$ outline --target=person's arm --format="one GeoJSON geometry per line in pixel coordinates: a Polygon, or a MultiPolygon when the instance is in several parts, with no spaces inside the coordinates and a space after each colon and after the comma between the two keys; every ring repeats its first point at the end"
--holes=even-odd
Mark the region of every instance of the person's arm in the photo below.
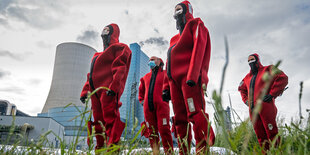
{"type": "Polygon", "coordinates": [[[209,37],[209,33],[207,29],[204,25],[202,21],[198,21],[198,23],[195,27],[193,31],[193,36],[194,44],[193,48],[190,62],[188,71],[187,76],[186,82],[193,82],[194,85],[197,84],[200,74],[203,60],[206,53],[206,46],[208,41],[210,41],[209,37]]]}
{"type": "Polygon", "coordinates": [[[88,91],[90,91],[90,87],[88,78],[89,76],[89,72],[87,75],[87,80],[84,85],[81,92],[80,97],[81,102],[84,103],[85,103],[86,98],[87,98],[88,91]]]}
{"type": "Polygon", "coordinates": [[[238,88],[239,93],[240,92],[243,102],[247,105],[248,105],[248,91],[246,86],[244,82],[244,80],[242,80],[238,88]]]}
{"type": "Polygon", "coordinates": [[[286,74],[282,71],[280,72],[282,73],[277,74],[274,78],[273,82],[270,87],[270,91],[269,94],[275,98],[281,94],[282,94],[284,90],[288,83],[288,78],[286,74]]]}
{"type": "Polygon", "coordinates": [[[166,90],[170,90],[170,88],[168,80],[168,76],[166,72],[164,72],[164,75],[163,88],[161,89],[166,90]]]}
{"type": "Polygon", "coordinates": [[[128,46],[124,46],[122,50],[123,51],[118,51],[116,52],[117,56],[116,57],[112,63],[111,67],[112,69],[113,80],[112,81],[110,85],[109,84],[109,89],[110,89],[115,92],[118,92],[120,88],[120,82],[123,78],[124,76],[127,72],[127,67],[128,69],[130,68],[126,66],[130,66],[131,56],[131,51],[128,46]],[[121,53],[117,54],[119,52],[121,53]]]}
{"type": "Polygon", "coordinates": [[[164,72],[164,78],[162,92],[162,100],[166,102],[170,102],[168,101],[171,100],[170,89],[168,78],[167,72],[164,72]]]}
{"type": "Polygon", "coordinates": [[[141,78],[140,81],[139,88],[139,92],[138,99],[141,105],[143,105],[144,101],[145,91],[145,84],[143,78],[141,78]]]}

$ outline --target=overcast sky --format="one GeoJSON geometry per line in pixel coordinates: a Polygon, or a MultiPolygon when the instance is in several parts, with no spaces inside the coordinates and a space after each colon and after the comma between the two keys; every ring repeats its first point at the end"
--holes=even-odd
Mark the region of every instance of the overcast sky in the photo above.
{"type": "MultiPolygon", "coordinates": [[[[0,0],[0,99],[8,100],[16,105],[18,109],[32,115],[40,113],[46,100],[51,83],[56,47],[59,43],[74,41],[90,45],[99,51],[103,50],[100,34],[103,27],[113,22],[118,24],[121,30],[120,41],[128,44],[136,42],[142,45],[142,50],[149,56],[155,55],[165,59],[170,38],[177,33],[173,16],[174,6],[181,1],[165,0],[148,1],[144,0],[94,0],[90,1],[82,0],[0,0]]],[[[304,91],[302,101],[303,116],[308,116],[305,111],[306,108],[310,109],[310,74],[309,70],[310,60],[310,0],[262,0],[256,1],[240,0],[228,1],[195,0],[191,1],[194,11],[194,16],[202,18],[211,35],[212,54],[209,74],[210,82],[208,86],[209,95],[215,89],[219,89],[221,73],[224,62],[224,42],[223,36],[227,34],[230,50],[230,61],[227,70],[223,98],[224,106],[229,105],[228,92],[231,96],[233,107],[244,118],[248,117],[248,109],[242,102],[237,87],[242,79],[250,69],[247,63],[247,56],[255,51],[260,55],[263,65],[269,65],[275,63],[279,60],[283,61],[280,67],[289,77],[289,89],[280,97],[276,101],[279,115],[287,120],[298,117],[298,105],[299,85],[300,81],[304,81],[304,91]]],[[[212,105],[206,105],[211,113],[212,105]]]]}

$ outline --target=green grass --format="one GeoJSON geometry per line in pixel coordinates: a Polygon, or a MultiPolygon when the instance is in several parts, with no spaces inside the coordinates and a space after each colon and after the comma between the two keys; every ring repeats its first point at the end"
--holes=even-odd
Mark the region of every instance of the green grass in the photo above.
{"type": "MultiPolygon", "coordinates": [[[[213,96],[215,109],[220,119],[216,123],[217,128],[223,128],[217,131],[215,146],[227,148],[237,154],[262,154],[262,149],[259,145],[250,120],[248,119],[242,122],[230,131],[226,130],[225,124],[222,119],[224,114],[221,106],[221,99],[214,90],[213,96]]],[[[304,119],[286,124],[282,121],[278,121],[279,125],[279,136],[281,136],[281,140],[280,144],[276,149],[273,145],[267,153],[268,154],[310,154],[310,128],[309,124],[305,125],[308,119],[304,119]]],[[[69,145],[68,149],[64,149],[67,145],[59,136],[49,130],[48,132],[42,134],[38,142],[27,142],[27,147],[19,147],[25,140],[23,134],[15,135],[15,142],[8,151],[2,146],[0,149],[0,154],[22,154],[51,154],[55,153],[56,148],[53,148],[51,144],[47,141],[46,135],[53,134],[60,140],[60,147],[58,151],[61,154],[95,154],[92,148],[80,151],[75,150],[76,144],[84,138],[77,136],[75,140],[69,145]]],[[[127,149],[129,154],[133,149],[140,148],[149,147],[149,144],[137,136],[141,133],[141,129],[133,134],[136,135],[127,141],[121,141],[118,145],[114,145],[109,148],[103,148],[96,153],[109,154],[115,154],[119,148],[121,152],[127,149]]],[[[1,144],[5,144],[9,142],[16,129],[21,129],[17,125],[16,127],[13,120],[9,130],[10,134],[6,142],[1,142],[1,144]]],[[[84,115],[90,112],[86,107],[79,117],[86,117],[84,115]]],[[[82,125],[86,128],[86,124],[84,122],[89,118],[85,118],[82,125]]],[[[150,152],[142,151],[141,154],[150,154],[150,152]]],[[[94,138],[94,132],[90,135],[94,138]]]]}

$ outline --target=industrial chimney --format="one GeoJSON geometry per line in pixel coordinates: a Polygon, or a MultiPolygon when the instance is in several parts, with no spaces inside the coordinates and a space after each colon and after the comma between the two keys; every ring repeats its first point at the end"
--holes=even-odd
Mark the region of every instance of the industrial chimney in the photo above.
{"type": "Polygon", "coordinates": [[[54,65],[53,76],[51,85],[49,93],[45,104],[43,108],[42,113],[47,113],[50,108],[63,107],[71,103],[77,106],[83,106],[79,99],[80,97],[80,93],[85,82],[87,77],[86,76],[90,69],[90,65],[92,57],[96,51],[95,49],[89,46],[79,43],[69,42],[67,43],[63,43],[58,45],[56,49],[55,63],[54,65]]]}

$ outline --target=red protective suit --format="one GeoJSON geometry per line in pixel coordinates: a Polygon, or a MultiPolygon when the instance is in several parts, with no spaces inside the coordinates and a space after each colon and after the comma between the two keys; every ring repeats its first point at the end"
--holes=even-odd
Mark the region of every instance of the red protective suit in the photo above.
{"type": "MultiPolygon", "coordinates": [[[[100,120],[105,128],[106,136],[109,138],[107,144],[108,146],[116,143],[119,141],[125,125],[120,119],[119,108],[122,103],[119,101],[124,89],[130,65],[131,57],[131,51],[129,47],[125,44],[119,42],[118,38],[120,33],[119,28],[116,24],[109,24],[113,29],[112,33],[110,36],[110,43],[108,47],[103,52],[99,52],[95,54],[92,60],[90,73],[88,73],[88,79],[84,86],[80,97],[86,96],[88,91],[93,91],[97,88],[102,86],[107,87],[117,94],[114,96],[109,96],[106,94],[106,90],[100,89],[96,94],[91,96],[93,116],[94,118],[95,134],[102,134],[103,132],[102,127],[99,122],[100,120]]],[[[104,137],[101,135],[96,135],[97,144],[96,149],[101,148],[104,144],[104,137]]]]}
{"type": "MultiPolygon", "coordinates": [[[[205,111],[205,104],[204,95],[202,87],[202,84],[208,85],[208,76],[207,76],[209,65],[211,51],[210,38],[208,30],[204,25],[203,21],[199,18],[193,18],[190,4],[187,0],[182,2],[186,7],[186,24],[181,34],[177,34],[171,39],[167,57],[167,74],[169,82],[164,84],[163,90],[168,90],[170,85],[171,100],[173,104],[173,108],[175,115],[175,125],[178,136],[182,139],[188,134],[188,144],[191,144],[191,127],[187,134],[187,127],[190,121],[193,123],[193,129],[195,134],[196,144],[196,152],[207,145],[207,141],[209,145],[213,145],[215,138],[211,125],[208,133],[208,115],[205,111]],[[189,80],[195,82],[196,86],[191,87],[185,83],[189,80]]],[[[179,147],[181,151],[184,150],[183,154],[186,154],[187,150],[185,146],[179,142],[179,147]]]]}
{"type": "Polygon", "coordinates": [[[159,144],[159,140],[158,131],[159,131],[162,141],[163,146],[166,153],[173,151],[173,145],[169,121],[170,116],[170,112],[169,103],[162,100],[162,94],[163,82],[166,71],[162,71],[162,67],[158,66],[157,67],[140,79],[139,94],[138,100],[143,104],[145,121],[144,125],[146,125],[146,130],[144,136],[150,140],[150,144],[152,148],[155,143],[159,144]]]}
{"type": "MultiPolygon", "coordinates": [[[[262,106],[261,110],[258,115],[256,120],[253,125],[256,134],[259,142],[262,147],[265,142],[265,149],[268,150],[269,146],[268,140],[273,140],[276,135],[277,135],[278,131],[276,121],[277,109],[275,105],[275,98],[281,94],[284,90],[288,82],[288,77],[282,72],[276,75],[272,80],[270,87],[267,93],[274,97],[271,102],[262,102],[262,106]]],[[[238,89],[241,94],[243,102],[247,104],[249,107],[251,121],[253,116],[252,111],[257,103],[257,99],[261,96],[261,93],[265,86],[265,81],[261,78],[263,78],[264,73],[271,71],[271,66],[263,66],[260,62],[258,54],[253,54],[257,60],[258,64],[258,71],[256,75],[250,71],[241,82],[238,89]]],[[[279,139],[276,140],[279,142],[279,139]]]]}

